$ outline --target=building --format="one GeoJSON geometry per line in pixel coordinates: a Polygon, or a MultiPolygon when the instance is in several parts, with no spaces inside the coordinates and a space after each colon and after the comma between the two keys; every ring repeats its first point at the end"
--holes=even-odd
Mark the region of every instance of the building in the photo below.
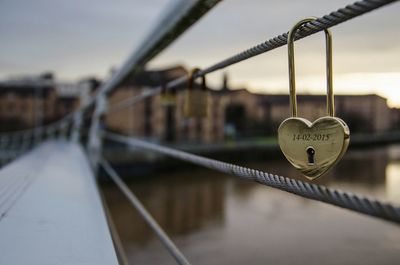
{"type": "Polygon", "coordinates": [[[391,118],[392,130],[395,130],[400,131],[400,108],[392,108],[390,109],[391,115],[390,113],[391,118]]]}
{"type": "Polygon", "coordinates": [[[74,111],[80,105],[83,94],[89,95],[100,84],[97,80],[92,78],[84,79],[76,83],[60,83],[55,81],[52,73],[46,73],[41,75],[25,77],[7,80],[0,83],[0,131],[10,131],[26,129],[44,125],[55,121],[74,111]]]}
{"type": "MultiPolygon", "coordinates": [[[[209,143],[222,141],[226,138],[244,138],[276,135],[278,126],[282,121],[290,116],[289,95],[285,94],[262,94],[252,93],[246,89],[229,89],[228,78],[224,76],[222,89],[217,89],[208,88],[207,118],[197,119],[184,117],[184,112],[186,85],[177,87],[173,96],[162,93],[133,105],[128,103],[127,107],[112,111],[115,105],[125,100],[164,85],[173,80],[187,75],[188,71],[180,65],[165,69],[142,72],[125,80],[120,87],[110,94],[108,100],[110,110],[105,117],[105,125],[108,129],[122,134],[169,142],[204,142],[209,143]],[[172,102],[166,98],[173,98],[172,102]]],[[[79,106],[88,101],[90,96],[101,83],[95,79],[85,79],[75,83],[65,83],[55,82],[52,74],[47,73],[37,77],[25,78],[0,82],[0,110],[1,130],[5,131],[23,129],[45,124],[57,120],[74,111],[79,106]]],[[[390,109],[387,105],[387,99],[370,93],[370,95],[335,95],[336,116],[342,118],[349,126],[352,133],[377,133],[400,129],[400,109],[390,109]]],[[[298,115],[312,121],[327,115],[326,95],[297,95],[298,115]]]]}
{"type": "MultiPolygon", "coordinates": [[[[335,95],[335,116],[342,118],[349,125],[351,132],[382,132],[389,131],[392,127],[391,112],[386,99],[380,96],[373,94],[367,95],[335,95]]],[[[257,95],[260,99],[261,103],[264,107],[262,113],[266,115],[265,120],[269,120],[275,127],[279,124],[286,118],[290,116],[289,95],[257,95]]],[[[327,116],[326,95],[297,95],[298,115],[313,121],[320,117],[327,116]]]]}
{"type": "MultiPolygon", "coordinates": [[[[106,124],[109,129],[123,134],[167,141],[184,142],[193,141],[212,142],[224,140],[224,115],[222,106],[222,98],[218,92],[209,90],[208,118],[201,119],[189,118],[185,118],[183,114],[185,95],[185,86],[181,86],[176,88],[174,104],[165,104],[162,95],[151,97],[137,104],[129,106],[114,112],[107,113],[106,118],[106,124]]],[[[182,66],[176,66],[168,69],[156,71],[145,71],[132,78],[125,81],[123,85],[116,90],[112,92],[109,98],[109,106],[111,110],[115,104],[125,99],[140,95],[144,91],[153,89],[177,78],[187,75],[188,73],[182,66]]]]}
{"type": "MultiPolygon", "coordinates": [[[[228,89],[228,77],[224,76],[223,86],[220,90],[209,89],[208,118],[199,120],[183,118],[184,93],[185,87],[179,87],[174,106],[163,104],[162,96],[158,95],[154,97],[147,98],[144,102],[107,114],[106,122],[109,129],[125,134],[153,139],[182,142],[191,141],[214,142],[221,141],[227,137],[236,138],[257,137],[276,134],[279,124],[290,115],[289,96],[285,94],[262,94],[252,93],[245,89],[228,89]]],[[[371,93],[370,95],[335,95],[335,102],[336,116],[345,120],[353,133],[373,133],[386,132],[394,129],[400,118],[395,109],[390,109],[387,105],[387,99],[371,93]]],[[[157,71],[145,71],[127,82],[112,94],[109,100],[111,108],[116,103],[140,94],[144,91],[153,89],[174,79],[187,75],[187,71],[182,66],[179,66],[157,71]]],[[[299,116],[313,121],[320,117],[327,116],[326,95],[297,95],[299,116]]]]}
{"type": "Polygon", "coordinates": [[[58,82],[56,85],[57,101],[56,112],[58,117],[63,117],[77,109],[81,104],[84,104],[89,101],[90,96],[94,94],[97,89],[100,85],[100,81],[95,78],[86,78],[74,83],[62,83],[58,82]]]}
{"type": "Polygon", "coordinates": [[[6,131],[24,129],[42,125],[56,119],[56,115],[55,108],[57,99],[55,89],[52,80],[52,76],[48,75],[43,75],[37,78],[30,78],[14,80],[10,80],[0,83],[0,109],[1,131],[6,131]]]}

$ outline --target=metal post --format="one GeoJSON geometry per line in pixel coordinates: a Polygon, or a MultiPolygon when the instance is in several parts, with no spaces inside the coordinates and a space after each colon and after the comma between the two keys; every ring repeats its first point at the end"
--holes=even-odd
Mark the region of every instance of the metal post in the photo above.
{"type": "Polygon", "coordinates": [[[21,151],[23,152],[29,149],[29,132],[25,132],[25,134],[24,132],[22,136],[22,140],[21,151]]]}
{"type": "Polygon", "coordinates": [[[81,111],[79,111],[74,114],[73,122],[73,126],[71,135],[70,140],[74,142],[78,142],[80,138],[80,133],[82,124],[83,116],[83,112],[81,111]]]}
{"type": "Polygon", "coordinates": [[[78,142],[80,138],[82,124],[83,122],[83,111],[86,107],[88,104],[90,100],[89,99],[90,87],[89,83],[85,82],[80,84],[79,83],[80,97],[80,101],[81,109],[82,110],[75,112],[71,137],[71,141],[76,142],[78,142]]]}
{"type": "Polygon", "coordinates": [[[10,137],[7,135],[1,137],[0,145],[0,149],[6,149],[9,144],[10,140],[10,137]]]}
{"type": "Polygon", "coordinates": [[[40,143],[42,139],[41,140],[42,136],[42,129],[40,126],[39,128],[35,128],[34,131],[34,137],[33,135],[34,139],[33,142],[35,146],[40,143]]]}
{"type": "Polygon", "coordinates": [[[54,125],[51,126],[46,129],[46,135],[48,138],[49,139],[53,139],[55,137],[55,133],[56,129],[54,125]]]}
{"type": "Polygon", "coordinates": [[[65,121],[63,122],[62,122],[59,128],[58,138],[61,139],[59,138],[65,139],[67,138],[67,134],[68,126],[69,121],[65,121]]]}
{"type": "Polygon", "coordinates": [[[102,124],[102,119],[105,114],[107,110],[107,97],[105,93],[100,93],[96,98],[95,109],[93,115],[90,129],[87,149],[92,166],[93,170],[97,173],[97,167],[100,161],[101,154],[102,150],[102,135],[101,128],[102,124]]]}
{"type": "Polygon", "coordinates": [[[6,155],[8,151],[7,150],[10,145],[11,137],[7,135],[1,137],[1,143],[0,164],[3,165],[5,164],[7,160],[6,159],[6,155]]]}

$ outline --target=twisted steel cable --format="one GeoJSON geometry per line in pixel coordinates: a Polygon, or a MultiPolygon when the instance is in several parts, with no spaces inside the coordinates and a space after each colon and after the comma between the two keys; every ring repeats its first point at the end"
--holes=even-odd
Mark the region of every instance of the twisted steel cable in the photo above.
{"type": "Polygon", "coordinates": [[[298,195],[302,197],[341,207],[347,209],[360,213],[397,223],[400,223],[400,207],[374,199],[367,198],[359,195],[333,189],[324,186],[308,183],[303,181],[281,176],[220,161],[192,154],[182,151],[151,143],[134,138],[107,132],[104,137],[117,142],[163,154],[171,157],[221,172],[236,176],[240,178],[257,182],[263,185],[275,188],[298,195]]]}
{"type": "MultiPolygon", "coordinates": [[[[347,6],[315,20],[304,24],[296,33],[295,40],[299,40],[300,39],[336,25],[369,12],[383,6],[398,1],[396,0],[361,0],[347,6]]],[[[272,50],[287,44],[288,33],[284,33],[262,43],[228,58],[198,72],[197,76],[201,76],[215,71],[258,55],[272,50]]]]}
{"type": "MultiPolygon", "coordinates": [[[[364,0],[356,2],[322,17],[318,18],[314,21],[306,23],[296,32],[295,40],[297,40],[324,30],[374,10],[381,7],[397,1],[398,0],[364,0]]],[[[196,78],[240,62],[269,51],[287,44],[288,33],[284,33],[230,57],[197,72],[194,76],[196,78]]],[[[161,86],[157,86],[152,92],[143,92],[141,95],[126,99],[111,106],[109,110],[111,112],[117,111],[124,107],[130,106],[136,104],[149,97],[155,96],[161,93],[161,86]]],[[[187,77],[180,77],[166,84],[164,88],[168,89],[175,88],[184,84],[187,82],[187,77]]]]}
{"type": "Polygon", "coordinates": [[[178,264],[185,265],[191,265],[186,258],[177,247],[155,220],[140,201],[135,195],[123,181],[117,173],[103,157],[100,162],[101,166],[105,171],[127,198],[132,205],[139,213],[146,222],[151,228],[158,237],[165,247],[174,258],[178,264]]]}

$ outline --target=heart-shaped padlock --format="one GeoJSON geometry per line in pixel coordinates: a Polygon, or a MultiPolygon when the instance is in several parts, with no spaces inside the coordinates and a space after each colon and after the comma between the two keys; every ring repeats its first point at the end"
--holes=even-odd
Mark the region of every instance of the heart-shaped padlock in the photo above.
{"type": "Polygon", "coordinates": [[[303,173],[308,179],[316,179],[326,172],[343,156],[347,149],[349,142],[349,129],[345,123],[338,118],[326,116],[318,119],[312,123],[306,119],[293,117],[285,120],[280,126],[278,130],[280,148],[287,159],[292,165],[303,173]]]}
{"type": "Polygon", "coordinates": [[[329,116],[319,118],[312,123],[306,119],[297,117],[297,105],[295,83],[294,52],[294,40],[296,31],[305,23],[315,20],[315,18],[307,18],[298,22],[290,31],[288,37],[289,78],[290,84],[290,103],[292,116],[281,123],[278,130],[278,139],[280,148],[287,159],[290,163],[309,179],[313,180],[319,177],[325,173],[343,156],[347,149],[350,138],[350,132],[348,127],[344,121],[334,116],[334,103],[332,79],[332,46],[331,33],[327,28],[325,31],[326,40],[327,68],[327,108],[329,116]]]}

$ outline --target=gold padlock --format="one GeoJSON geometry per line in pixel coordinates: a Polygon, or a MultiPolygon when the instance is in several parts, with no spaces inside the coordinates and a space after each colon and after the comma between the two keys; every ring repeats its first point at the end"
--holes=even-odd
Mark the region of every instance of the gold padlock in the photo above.
{"type": "Polygon", "coordinates": [[[161,104],[165,107],[170,106],[174,106],[176,103],[176,90],[174,87],[169,89],[167,89],[167,87],[165,83],[164,82],[161,86],[161,104]]]}
{"type": "Polygon", "coordinates": [[[304,118],[297,117],[297,105],[295,81],[294,40],[296,31],[303,25],[308,22],[315,20],[317,18],[307,18],[296,23],[289,33],[288,38],[288,53],[289,75],[291,117],[283,121],[278,129],[278,137],[279,145],[284,155],[290,163],[309,179],[313,180],[325,174],[336,162],[340,160],[346,151],[349,144],[350,136],[350,130],[344,121],[339,118],[335,117],[332,75],[332,38],[329,30],[325,28],[326,52],[327,96],[327,111],[329,116],[322,117],[312,122],[304,118]]]}
{"type": "Polygon", "coordinates": [[[201,77],[202,81],[200,87],[194,85],[194,75],[201,69],[194,68],[189,74],[186,92],[185,96],[184,109],[184,116],[188,118],[203,118],[207,117],[208,111],[208,92],[206,84],[206,80],[205,75],[201,77]]]}

